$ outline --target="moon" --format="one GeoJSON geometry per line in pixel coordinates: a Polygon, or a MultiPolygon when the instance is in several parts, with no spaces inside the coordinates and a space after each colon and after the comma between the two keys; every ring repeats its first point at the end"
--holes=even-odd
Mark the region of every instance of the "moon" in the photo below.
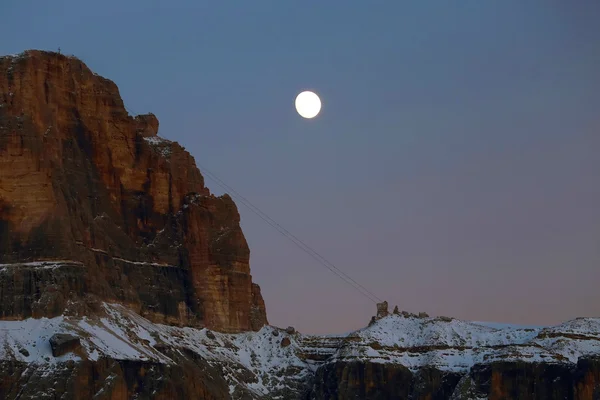
{"type": "Polygon", "coordinates": [[[316,117],[319,113],[321,108],[321,103],[320,99],[317,94],[311,91],[304,91],[297,95],[295,102],[295,106],[298,114],[304,118],[309,119],[316,117]]]}

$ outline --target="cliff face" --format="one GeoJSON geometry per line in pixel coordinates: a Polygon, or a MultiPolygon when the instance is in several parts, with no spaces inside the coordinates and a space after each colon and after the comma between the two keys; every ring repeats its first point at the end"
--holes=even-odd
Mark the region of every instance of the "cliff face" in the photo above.
{"type": "Polygon", "coordinates": [[[322,361],[313,378],[308,398],[334,400],[351,398],[362,399],[432,399],[461,400],[484,399],[492,400],[521,399],[530,400],[575,399],[598,400],[600,396],[600,318],[578,318],[553,327],[524,328],[507,326],[503,327],[457,320],[446,317],[431,318],[425,313],[414,314],[395,310],[391,316],[387,311],[387,302],[378,305],[378,313],[369,326],[338,339],[336,344],[320,339],[305,342],[303,355],[309,359],[322,361]]]}
{"type": "Polygon", "coordinates": [[[430,399],[441,400],[449,399],[461,377],[459,373],[445,372],[430,368],[425,368],[414,374],[407,368],[401,365],[372,363],[366,362],[339,362],[325,365],[317,370],[315,381],[310,397],[315,400],[362,399],[426,400],[430,399]]]}
{"type": "Polygon", "coordinates": [[[350,399],[439,400],[468,400],[477,399],[500,400],[514,399],[527,400],[600,400],[600,359],[581,359],[576,366],[520,362],[497,362],[489,364],[475,365],[469,373],[463,375],[456,372],[441,371],[434,368],[424,368],[414,373],[401,365],[358,362],[328,364],[318,369],[309,399],[335,400],[350,399]]]}
{"type": "Polygon", "coordinates": [[[0,263],[9,264],[0,274],[0,318],[7,319],[60,315],[70,302],[79,299],[85,307],[95,300],[116,301],[125,304],[153,321],[179,325],[204,326],[227,332],[257,330],[267,322],[264,304],[258,286],[252,283],[249,266],[249,249],[239,225],[239,216],[236,206],[229,196],[216,197],[210,194],[192,156],[176,143],[157,137],[158,121],[153,114],[131,117],[125,109],[117,87],[114,83],[95,74],[79,60],[50,52],[28,51],[18,56],[0,58],[0,263]],[[44,260],[68,260],[71,264],[42,269],[36,262],[44,260]],[[22,268],[9,267],[19,263],[30,263],[22,268]]]}
{"type": "Polygon", "coordinates": [[[148,362],[121,360],[102,360],[98,362],[74,362],[62,364],[50,372],[44,366],[8,361],[0,361],[0,374],[3,378],[0,382],[0,399],[27,399],[46,398],[111,400],[146,399],[166,400],[179,399],[202,400],[222,400],[229,399],[227,384],[216,369],[199,360],[180,359],[180,365],[173,366],[148,362]]]}

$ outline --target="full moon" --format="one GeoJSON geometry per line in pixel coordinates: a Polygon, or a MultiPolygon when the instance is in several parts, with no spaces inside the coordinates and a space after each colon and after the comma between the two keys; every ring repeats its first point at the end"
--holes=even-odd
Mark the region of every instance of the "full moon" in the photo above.
{"type": "Polygon", "coordinates": [[[298,114],[304,118],[309,119],[313,118],[319,114],[321,107],[321,102],[319,97],[313,92],[309,91],[304,91],[297,95],[295,102],[295,106],[298,114]]]}

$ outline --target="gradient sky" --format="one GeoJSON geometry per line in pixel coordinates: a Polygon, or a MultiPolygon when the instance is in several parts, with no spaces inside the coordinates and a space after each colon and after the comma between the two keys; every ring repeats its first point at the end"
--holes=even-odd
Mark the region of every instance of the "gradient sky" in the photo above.
{"type": "MultiPolygon", "coordinates": [[[[267,214],[380,297],[404,310],[469,319],[534,324],[553,324],[579,316],[600,316],[600,23],[600,2],[595,0],[481,1],[230,1],[65,1],[1,0],[0,11],[0,55],[32,48],[57,50],[78,56],[94,71],[117,82],[127,107],[134,113],[154,112],[160,118],[160,136],[182,143],[197,159],[267,214]],[[315,120],[300,119],[293,106],[296,93],[313,88],[322,97],[323,111],[315,120]]],[[[262,288],[271,324],[294,327],[306,333],[342,332],[366,326],[376,307],[240,204],[243,228],[250,246],[252,275],[262,288]]],[[[223,192],[214,182],[206,180],[213,193],[223,192]]]]}

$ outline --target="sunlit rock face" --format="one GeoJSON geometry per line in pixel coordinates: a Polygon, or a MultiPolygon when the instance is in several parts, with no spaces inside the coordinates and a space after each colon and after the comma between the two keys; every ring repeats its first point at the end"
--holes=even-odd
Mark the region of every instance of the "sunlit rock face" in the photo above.
{"type": "Polygon", "coordinates": [[[192,156],[179,145],[157,136],[159,122],[153,114],[130,117],[114,83],[95,74],[81,60],[50,52],[28,51],[20,55],[0,57],[0,264],[31,263],[23,268],[5,267],[0,275],[0,317],[5,319],[60,315],[68,304],[78,299],[120,301],[153,321],[170,324],[208,327],[217,330],[231,332],[257,330],[267,322],[264,303],[258,286],[252,283],[249,265],[249,249],[240,227],[237,208],[229,196],[216,197],[210,194],[192,156]],[[44,260],[65,260],[69,264],[45,268],[35,263],[44,260]]]}

